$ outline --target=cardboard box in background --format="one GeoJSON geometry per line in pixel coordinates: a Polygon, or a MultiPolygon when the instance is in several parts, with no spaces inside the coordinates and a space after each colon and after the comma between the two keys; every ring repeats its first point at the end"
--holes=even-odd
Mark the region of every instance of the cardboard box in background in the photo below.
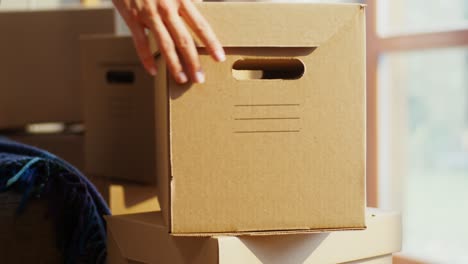
{"type": "Polygon", "coordinates": [[[3,37],[0,46],[0,129],[6,128],[19,127],[32,123],[53,122],[79,122],[83,120],[80,83],[79,43],[78,39],[81,34],[106,33],[114,33],[114,8],[108,7],[106,8],[77,8],[45,10],[0,11],[0,31],[3,37]]]}
{"type": "Polygon", "coordinates": [[[160,208],[156,193],[157,193],[157,187],[153,185],[140,184],[123,180],[111,180],[106,177],[94,177],[90,176],[90,180],[96,187],[108,204],[109,208],[111,209],[112,215],[117,215],[141,213],[146,212],[159,211],[160,208]]]}
{"type": "Polygon", "coordinates": [[[22,132],[23,133],[10,134],[4,135],[13,140],[29,145],[34,146],[47,151],[63,159],[71,164],[81,171],[84,172],[84,138],[83,134],[65,133],[36,134],[33,134],[22,132]]]}
{"type": "Polygon", "coordinates": [[[147,74],[139,61],[132,41],[130,37],[101,36],[90,36],[81,38],[82,67],[85,113],[86,140],[85,145],[86,171],[91,174],[114,179],[123,179],[136,182],[153,184],[156,182],[154,137],[154,93],[153,78],[147,74]]]}
{"type": "Polygon", "coordinates": [[[326,233],[286,235],[276,236],[252,236],[230,237],[223,236],[209,237],[174,237],[168,234],[161,214],[157,212],[131,215],[107,217],[108,241],[108,263],[132,263],[136,262],[147,264],[159,263],[166,264],[179,264],[192,263],[203,264],[266,263],[270,264],[347,263],[391,263],[391,254],[401,250],[401,219],[400,214],[372,209],[368,209],[367,216],[367,229],[360,231],[350,231],[326,233]]]}
{"type": "Polygon", "coordinates": [[[202,66],[206,74],[206,83],[177,85],[168,74],[163,58],[157,61],[159,71],[155,83],[156,143],[157,170],[160,203],[165,220],[171,232],[177,235],[207,235],[215,233],[307,232],[365,228],[365,58],[365,7],[359,4],[263,3],[199,3],[198,8],[214,28],[227,53],[227,62],[216,64],[203,48],[199,49],[202,66]]]}

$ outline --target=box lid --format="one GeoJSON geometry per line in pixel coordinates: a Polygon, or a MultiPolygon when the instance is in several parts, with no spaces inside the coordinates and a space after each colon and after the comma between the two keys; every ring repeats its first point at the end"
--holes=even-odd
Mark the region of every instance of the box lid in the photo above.
{"type": "MultiPolygon", "coordinates": [[[[227,3],[198,3],[197,8],[210,24],[223,46],[230,47],[317,47],[326,42],[359,13],[364,11],[364,4],[345,4],[295,3],[229,2],[227,3]]],[[[197,46],[204,47],[203,43],[195,36],[197,46]]],[[[158,50],[153,42],[153,51],[158,50]]]]}
{"type": "Polygon", "coordinates": [[[401,219],[398,213],[368,208],[367,213],[368,229],[361,231],[350,231],[310,234],[270,236],[244,236],[236,237],[230,236],[208,237],[174,237],[168,234],[163,222],[160,212],[108,217],[108,236],[115,245],[109,248],[109,254],[113,256],[121,255],[128,260],[138,261],[144,263],[188,263],[188,259],[196,263],[334,263],[338,263],[385,255],[397,252],[401,249],[401,219]]]}

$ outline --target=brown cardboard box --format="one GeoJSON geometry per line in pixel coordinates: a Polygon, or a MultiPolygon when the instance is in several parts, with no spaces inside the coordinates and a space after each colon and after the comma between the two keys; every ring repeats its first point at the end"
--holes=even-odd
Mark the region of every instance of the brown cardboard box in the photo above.
{"type": "Polygon", "coordinates": [[[83,143],[84,138],[83,134],[63,133],[39,134],[19,133],[17,134],[5,135],[9,138],[15,141],[34,146],[47,151],[63,159],[71,164],[81,171],[83,171],[84,163],[84,149],[83,151],[84,141],[83,143]]]}
{"type": "Polygon", "coordinates": [[[132,214],[155,211],[159,211],[160,209],[158,200],[156,194],[157,187],[154,185],[147,185],[121,180],[111,180],[106,177],[91,177],[90,180],[96,187],[108,204],[113,216],[114,215],[132,214]]]}
{"type": "Polygon", "coordinates": [[[55,10],[0,11],[0,31],[3,37],[0,46],[0,128],[20,127],[30,123],[55,122],[76,122],[82,120],[82,108],[80,87],[79,60],[79,43],[78,39],[81,34],[100,33],[114,33],[114,10],[110,8],[72,8],[55,10]]]}
{"type": "Polygon", "coordinates": [[[159,71],[157,76],[155,93],[157,169],[160,202],[165,220],[174,235],[198,235],[218,233],[293,232],[365,228],[365,8],[359,4],[263,3],[199,3],[198,8],[214,28],[227,51],[227,60],[223,63],[215,63],[203,48],[199,48],[201,63],[207,77],[205,84],[177,85],[167,73],[164,60],[157,60],[159,71]]]}
{"type": "Polygon", "coordinates": [[[154,90],[152,77],[146,73],[139,61],[130,37],[100,36],[82,37],[81,44],[82,57],[83,87],[85,94],[85,113],[86,139],[85,145],[86,171],[90,174],[117,179],[125,179],[130,181],[155,184],[156,179],[155,170],[154,127],[154,90]]]}
{"type": "Polygon", "coordinates": [[[275,236],[252,236],[230,237],[226,236],[208,237],[174,237],[167,233],[167,229],[159,212],[120,216],[112,216],[107,218],[108,239],[108,263],[141,263],[150,264],[154,263],[169,264],[197,263],[202,264],[229,264],[240,263],[251,264],[255,263],[282,264],[311,263],[315,264],[346,263],[391,263],[391,254],[401,250],[401,219],[398,213],[380,211],[375,209],[368,209],[367,216],[367,229],[362,231],[352,231],[310,234],[302,234],[275,236]]]}

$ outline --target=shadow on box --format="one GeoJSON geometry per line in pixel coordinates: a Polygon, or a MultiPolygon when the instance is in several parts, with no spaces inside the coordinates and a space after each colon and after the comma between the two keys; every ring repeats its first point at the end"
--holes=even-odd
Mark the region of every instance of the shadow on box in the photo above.
{"type": "Polygon", "coordinates": [[[300,234],[284,235],[272,237],[263,236],[255,237],[242,237],[241,240],[260,261],[262,263],[304,263],[310,255],[310,254],[316,250],[327,237],[329,233],[319,233],[314,235],[300,234]],[[279,254],[272,255],[271,252],[279,252],[288,250],[288,255],[283,255],[283,259],[279,254]]]}

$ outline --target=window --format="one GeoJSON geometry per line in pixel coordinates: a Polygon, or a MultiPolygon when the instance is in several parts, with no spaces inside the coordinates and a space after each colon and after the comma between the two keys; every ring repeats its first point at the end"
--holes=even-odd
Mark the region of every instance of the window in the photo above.
{"type": "Polygon", "coordinates": [[[468,28],[468,0],[390,0],[377,0],[378,7],[378,16],[377,25],[379,34],[384,36],[423,32],[441,31],[468,28]]]}
{"type": "Polygon", "coordinates": [[[381,55],[378,84],[379,90],[379,149],[380,153],[379,190],[379,207],[396,209],[402,212],[404,227],[403,238],[404,244],[403,253],[421,258],[425,258],[438,263],[468,263],[468,253],[465,248],[468,243],[468,212],[468,204],[462,201],[468,201],[468,158],[468,78],[468,49],[459,48],[395,53],[381,55]]]}
{"type": "Polygon", "coordinates": [[[0,6],[3,9],[29,9],[47,7],[55,7],[64,5],[69,4],[79,4],[81,0],[2,0],[0,6]]]}
{"type": "Polygon", "coordinates": [[[368,205],[402,211],[403,229],[403,249],[401,255],[395,259],[395,263],[468,263],[468,224],[468,129],[468,0],[368,0],[368,120],[368,205]]]}
{"type": "Polygon", "coordinates": [[[9,9],[38,9],[47,8],[68,7],[79,6],[79,5],[88,3],[92,4],[105,3],[109,4],[111,0],[0,0],[0,10],[4,9],[8,10],[9,9]]]}

